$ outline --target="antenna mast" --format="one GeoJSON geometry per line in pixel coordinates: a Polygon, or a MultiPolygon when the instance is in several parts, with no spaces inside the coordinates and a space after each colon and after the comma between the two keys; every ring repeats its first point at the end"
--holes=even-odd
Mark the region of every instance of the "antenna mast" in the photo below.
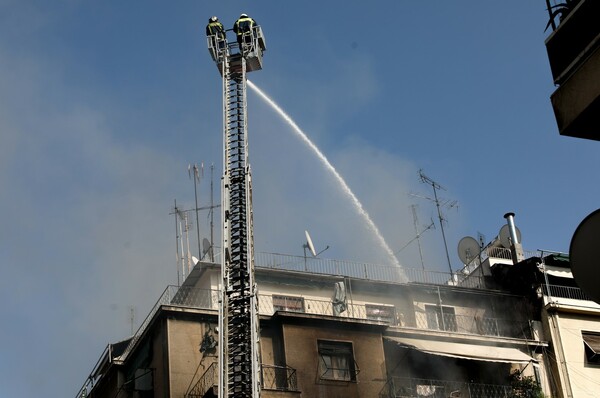
{"type": "MultiPolygon", "coordinates": [[[[188,165],[188,174],[191,179],[192,177],[194,182],[195,204],[196,227],[197,233],[198,258],[202,258],[202,254],[200,242],[199,222],[198,213],[198,198],[197,185],[200,181],[200,173],[197,164],[192,165],[188,165]]],[[[202,162],[201,170],[203,175],[203,171],[204,167],[202,162]]]]}
{"type": "Polygon", "coordinates": [[[211,166],[211,186],[210,209],[210,261],[214,263],[214,249],[213,251],[214,243],[214,208],[215,208],[213,199],[214,193],[213,185],[214,181],[214,162],[211,166]]]}
{"type": "Polygon", "coordinates": [[[422,267],[423,270],[425,270],[422,249],[420,242],[420,235],[418,228],[418,222],[417,209],[416,211],[417,205],[413,204],[412,203],[411,208],[413,215],[414,226],[415,230],[416,236],[422,267]]]}
{"type": "MultiPolygon", "coordinates": [[[[437,194],[437,190],[447,190],[439,184],[430,178],[425,175],[420,169],[419,174],[421,182],[431,185],[433,189],[434,195],[433,201],[436,205],[442,235],[450,274],[454,273],[453,272],[449,255],[446,237],[444,227],[444,219],[441,212],[441,204],[438,198],[437,194]]],[[[449,207],[456,207],[456,202],[449,203],[449,207]]],[[[446,201],[443,205],[447,205],[446,201]]]]}

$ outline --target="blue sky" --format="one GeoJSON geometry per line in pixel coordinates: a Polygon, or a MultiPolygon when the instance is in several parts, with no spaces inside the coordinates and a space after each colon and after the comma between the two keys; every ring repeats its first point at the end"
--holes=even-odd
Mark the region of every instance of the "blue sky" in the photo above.
{"type": "MultiPolygon", "coordinates": [[[[460,266],[455,247],[462,236],[483,233],[489,242],[499,232],[505,212],[515,211],[525,250],[548,249],[566,252],[577,224],[597,207],[600,189],[594,174],[600,168],[596,142],[559,136],[548,96],[554,91],[544,45],[547,16],[544,0],[470,1],[331,1],[319,3],[271,1],[240,2],[176,1],[56,1],[0,0],[0,267],[0,312],[4,318],[0,339],[5,342],[0,359],[0,396],[74,396],[107,343],[125,338],[130,332],[129,307],[134,307],[136,327],[167,284],[176,283],[173,199],[188,209],[193,203],[193,185],[187,174],[188,163],[215,164],[217,193],[221,168],[221,80],[206,50],[204,27],[209,16],[218,15],[228,28],[242,11],[252,15],[263,27],[268,48],[263,70],[248,77],[283,107],[338,169],[383,234],[390,247],[396,252],[415,236],[410,204],[417,204],[422,228],[436,215],[431,203],[408,194],[432,195],[431,188],[419,182],[418,169],[445,187],[441,197],[459,203],[458,209],[446,210],[448,246],[454,269],[460,266]]],[[[332,246],[323,256],[385,263],[385,256],[344,194],[312,153],[259,97],[249,92],[250,152],[253,174],[257,250],[301,255],[305,229],[309,230],[318,248],[332,246]]],[[[447,267],[439,228],[423,234],[424,260],[429,269],[445,271],[447,267]]],[[[397,254],[404,267],[421,267],[415,243],[397,254]]],[[[209,174],[207,166],[200,187],[201,206],[208,204],[209,174]]],[[[201,217],[201,236],[209,236],[206,212],[201,217]]]]}

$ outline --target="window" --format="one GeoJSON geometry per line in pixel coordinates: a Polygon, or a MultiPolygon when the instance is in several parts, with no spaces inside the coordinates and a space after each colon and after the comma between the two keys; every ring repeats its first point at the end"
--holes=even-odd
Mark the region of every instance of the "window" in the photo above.
{"type": "Polygon", "coordinates": [[[429,305],[425,305],[426,314],[427,318],[427,327],[430,329],[434,329],[448,331],[457,331],[457,326],[455,312],[453,307],[441,306],[429,305]]]}
{"type": "Polygon", "coordinates": [[[585,353],[588,363],[596,364],[596,365],[600,364],[600,333],[588,332],[582,331],[582,336],[584,344],[585,353]]]}
{"type": "Polygon", "coordinates": [[[300,312],[304,312],[304,301],[303,297],[293,297],[289,296],[273,295],[272,297],[273,303],[273,307],[274,311],[285,311],[300,312]]]}
{"type": "Polygon", "coordinates": [[[374,305],[366,304],[366,315],[367,319],[387,322],[390,323],[395,323],[395,308],[392,306],[388,306],[374,305]]]}
{"type": "Polygon", "coordinates": [[[320,379],[344,381],[356,381],[356,377],[358,370],[354,360],[352,344],[348,342],[342,342],[318,340],[319,368],[320,379]]]}

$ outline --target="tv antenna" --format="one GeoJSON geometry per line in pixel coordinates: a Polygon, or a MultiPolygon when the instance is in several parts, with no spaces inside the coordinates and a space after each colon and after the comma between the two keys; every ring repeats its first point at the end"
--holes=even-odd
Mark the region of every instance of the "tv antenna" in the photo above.
{"type": "Polygon", "coordinates": [[[438,190],[447,190],[435,181],[427,176],[423,172],[421,168],[419,171],[419,175],[421,182],[432,186],[434,198],[424,197],[426,196],[412,195],[419,197],[432,201],[436,205],[440,226],[441,231],[450,274],[454,273],[453,272],[446,239],[444,227],[444,218],[441,211],[441,207],[451,208],[458,207],[458,201],[442,200],[439,199],[437,193],[438,190]]]}
{"type": "Polygon", "coordinates": [[[197,183],[203,175],[203,162],[199,168],[197,164],[192,165],[188,165],[188,173],[190,178],[194,177],[195,204],[195,208],[184,210],[180,208],[169,214],[176,214],[177,212],[186,213],[193,211],[196,213],[196,228],[198,244],[198,257],[203,259],[205,254],[203,251],[204,247],[201,247],[200,240],[201,240],[199,230],[199,219],[198,212],[204,210],[209,210],[208,218],[210,219],[210,242],[211,250],[208,252],[210,256],[210,261],[214,263],[214,250],[211,249],[214,247],[214,209],[222,206],[219,204],[214,204],[214,164],[211,164],[211,174],[210,197],[210,205],[206,206],[198,206],[197,183]]]}
{"type": "Polygon", "coordinates": [[[330,248],[327,245],[324,249],[317,253],[317,252],[314,245],[309,233],[305,229],[305,235],[306,241],[303,245],[304,253],[305,266],[305,270],[306,270],[307,260],[307,248],[313,257],[315,258],[319,255],[330,248]]]}
{"type": "Polygon", "coordinates": [[[413,242],[417,240],[418,244],[420,257],[423,270],[425,269],[423,258],[422,247],[421,249],[420,239],[421,235],[430,229],[435,229],[435,225],[432,219],[431,223],[421,231],[418,230],[418,218],[417,214],[416,209],[418,205],[413,204],[409,207],[411,207],[413,213],[413,217],[416,236],[409,241],[401,248],[393,253],[395,254],[399,253],[407,247],[413,242]]]}
{"type": "Polygon", "coordinates": [[[198,253],[201,253],[200,240],[199,223],[198,210],[198,198],[197,185],[199,184],[201,176],[203,177],[204,169],[203,161],[199,170],[198,166],[195,162],[192,166],[188,164],[188,175],[191,180],[193,178],[194,183],[195,205],[196,228],[197,232],[197,237],[198,253]]]}

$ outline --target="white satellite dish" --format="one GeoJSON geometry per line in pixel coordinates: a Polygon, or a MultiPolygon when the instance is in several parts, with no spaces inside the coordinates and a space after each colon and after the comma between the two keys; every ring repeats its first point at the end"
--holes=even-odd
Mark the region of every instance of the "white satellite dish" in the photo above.
{"type": "Polygon", "coordinates": [[[459,242],[458,247],[458,255],[462,262],[466,265],[470,264],[475,258],[477,258],[480,251],[481,250],[478,242],[475,238],[468,236],[462,238],[459,242]]]}
{"type": "Polygon", "coordinates": [[[600,304],[600,286],[598,282],[600,279],[600,269],[597,258],[599,238],[600,236],[600,208],[587,216],[579,225],[574,233],[570,243],[569,254],[569,259],[572,273],[577,284],[591,299],[600,304]]]}
{"type": "Polygon", "coordinates": [[[211,250],[211,246],[210,242],[207,238],[203,238],[202,245],[203,246],[202,253],[202,258],[211,250]]]}
{"type": "Polygon", "coordinates": [[[306,243],[303,247],[308,248],[313,256],[314,257],[318,256],[314,246],[311,238],[308,232],[305,229],[306,243]]]}
{"type": "MultiPolygon", "coordinates": [[[[508,225],[504,225],[500,230],[498,237],[502,246],[505,248],[510,249],[511,244],[512,240],[510,236],[510,228],[508,225]]],[[[517,238],[518,241],[521,242],[521,233],[517,226],[515,227],[517,238]]]]}

